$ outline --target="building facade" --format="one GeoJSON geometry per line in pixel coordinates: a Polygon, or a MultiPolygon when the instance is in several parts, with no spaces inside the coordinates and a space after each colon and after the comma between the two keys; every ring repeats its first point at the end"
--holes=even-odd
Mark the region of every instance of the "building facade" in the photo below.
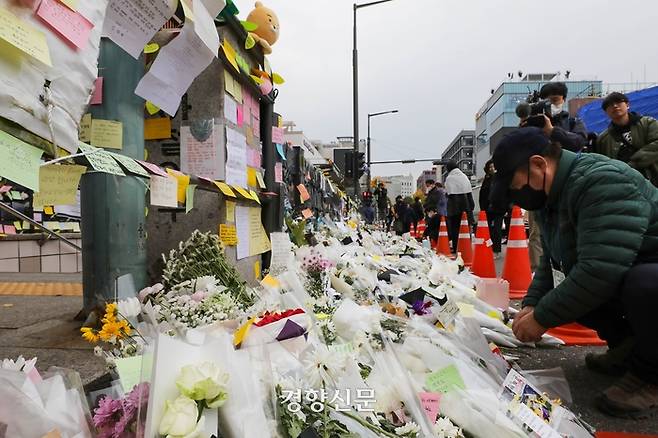
{"type": "MultiPolygon", "coordinates": [[[[460,169],[470,178],[474,175],[474,156],[475,134],[475,130],[461,130],[442,154],[442,161],[455,161],[460,169]]],[[[443,165],[442,174],[443,181],[447,175],[447,168],[443,165]]]]}
{"type": "Polygon", "coordinates": [[[416,189],[425,190],[425,182],[428,180],[432,180],[436,181],[441,182],[443,181],[442,170],[442,166],[433,166],[432,169],[424,170],[417,179],[416,184],[416,189]]]}
{"type": "Polygon", "coordinates": [[[394,204],[396,196],[402,196],[403,198],[412,197],[416,189],[414,183],[413,177],[410,173],[409,175],[383,176],[377,176],[372,178],[384,183],[387,189],[387,194],[390,201],[394,204]]]}

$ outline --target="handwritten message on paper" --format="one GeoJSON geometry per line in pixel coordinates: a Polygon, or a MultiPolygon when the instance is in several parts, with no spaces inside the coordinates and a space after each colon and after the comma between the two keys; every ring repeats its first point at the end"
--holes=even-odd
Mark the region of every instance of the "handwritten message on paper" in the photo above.
{"type": "Polygon", "coordinates": [[[91,128],[92,116],[89,112],[82,117],[80,124],[79,133],[79,140],[85,142],[90,142],[91,138],[91,128]]]}
{"type": "Polygon", "coordinates": [[[123,143],[123,130],[122,123],[118,121],[98,119],[92,119],[91,126],[91,144],[92,146],[116,149],[122,149],[123,143]]]}
{"type": "Polygon", "coordinates": [[[226,127],[227,154],[226,167],[226,183],[237,186],[243,187],[247,186],[247,167],[246,163],[247,159],[247,149],[245,136],[233,129],[226,127]]]}
{"type": "Polygon", "coordinates": [[[235,213],[235,219],[237,231],[237,237],[238,239],[236,253],[236,257],[238,260],[246,258],[250,255],[250,207],[236,206],[235,213]]]}
{"type": "Polygon", "coordinates": [[[160,79],[148,71],[142,78],[135,90],[135,94],[143,98],[148,101],[153,102],[152,105],[156,106],[168,114],[173,117],[176,113],[179,107],[182,96],[185,91],[180,91],[177,87],[160,79]]]}
{"type": "Polygon", "coordinates": [[[103,98],[103,87],[104,77],[97,77],[94,83],[94,91],[90,101],[90,105],[98,105],[102,104],[103,98]]]}
{"type": "Polygon", "coordinates": [[[272,129],[272,143],[281,144],[285,143],[284,132],[284,128],[274,127],[272,129]]]}
{"type": "Polygon", "coordinates": [[[35,27],[16,16],[4,8],[0,7],[0,38],[6,41],[17,48],[48,66],[52,66],[48,44],[44,33],[35,27]]]}
{"type": "Polygon", "coordinates": [[[234,124],[238,125],[237,114],[237,110],[238,106],[235,100],[228,95],[226,93],[224,96],[224,115],[227,120],[234,124]]]}
{"type": "Polygon", "coordinates": [[[270,269],[275,271],[278,270],[284,270],[292,263],[294,255],[292,251],[292,243],[287,232],[274,232],[270,234],[271,242],[271,250],[272,252],[270,269]]]}
{"type": "Polygon", "coordinates": [[[157,118],[150,118],[144,120],[144,140],[150,140],[167,139],[171,138],[171,119],[168,117],[161,117],[157,118]]]}
{"type": "Polygon", "coordinates": [[[235,210],[236,204],[235,202],[227,201],[225,205],[226,205],[226,221],[229,222],[234,222],[235,220],[235,210]]]}
{"type": "Polygon", "coordinates": [[[461,389],[465,389],[465,385],[459,372],[455,365],[449,365],[430,374],[426,377],[425,385],[431,392],[446,393],[451,391],[456,388],[461,389]]]}
{"type": "Polygon", "coordinates": [[[147,161],[135,160],[153,174],[165,177],[169,176],[163,169],[156,165],[152,163],[146,162],[147,161]]]}
{"type": "Polygon", "coordinates": [[[257,185],[256,169],[255,171],[255,169],[251,167],[247,167],[247,184],[249,187],[253,187],[257,185]]]}
{"type": "Polygon", "coordinates": [[[110,0],[107,8],[103,33],[137,60],[144,47],[175,11],[177,0],[110,0]]]}
{"type": "Polygon", "coordinates": [[[150,184],[150,204],[160,206],[176,208],[177,206],[177,198],[178,182],[176,178],[168,176],[164,177],[153,175],[152,174],[150,184]]]}
{"type": "Polygon", "coordinates": [[[173,177],[177,180],[177,199],[179,203],[184,203],[186,198],[186,190],[190,182],[190,176],[182,173],[173,169],[167,168],[166,170],[169,175],[173,177]]]}
{"type": "Polygon", "coordinates": [[[77,165],[48,165],[40,167],[39,180],[39,191],[34,193],[34,198],[33,202],[35,206],[52,205],[74,205],[76,202],[76,195],[81,175],[86,172],[86,167],[77,165]]]}
{"type": "Polygon", "coordinates": [[[43,153],[42,150],[30,145],[15,137],[0,130],[0,176],[4,177],[13,182],[31,189],[35,191],[39,191],[39,171],[40,159],[43,153]]]}
{"type": "Polygon", "coordinates": [[[269,251],[271,248],[271,244],[262,223],[261,216],[261,208],[253,207],[249,209],[249,224],[250,236],[249,234],[250,242],[250,255],[257,255],[269,251]]]}
{"type": "Polygon", "coordinates": [[[216,181],[215,183],[216,185],[224,195],[228,197],[237,198],[234,192],[229,185],[225,183],[220,181],[216,181]]]}
{"type": "Polygon", "coordinates": [[[427,415],[429,419],[432,424],[436,421],[439,410],[439,406],[441,395],[440,393],[424,392],[419,393],[419,397],[421,401],[421,404],[427,415]]]}
{"type": "Polygon", "coordinates": [[[94,27],[92,23],[79,13],[73,10],[56,0],[42,0],[38,10],[37,15],[70,43],[80,49],[85,49],[92,29],[94,27]]]}
{"type": "Polygon", "coordinates": [[[192,126],[183,126],[180,131],[181,139],[180,145],[181,151],[181,170],[186,173],[208,178],[212,180],[224,179],[224,131],[221,126],[216,126],[213,119],[198,121],[192,126]]]}
{"type": "Polygon", "coordinates": [[[276,164],[275,162],[275,183],[282,183],[283,181],[283,166],[281,162],[277,162],[276,164]]]}
{"type": "Polygon", "coordinates": [[[219,231],[220,239],[225,245],[230,246],[235,246],[238,242],[236,226],[235,225],[221,224],[219,226],[219,231]]]}
{"type": "Polygon", "coordinates": [[[79,148],[81,152],[88,152],[85,157],[93,168],[97,171],[113,174],[121,176],[125,176],[125,174],[117,163],[108,152],[102,149],[96,148],[81,142],[79,144],[79,148]]]}
{"type": "Polygon", "coordinates": [[[309,208],[305,209],[301,212],[303,217],[306,219],[313,217],[313,213],[309,208]]]}
{"type": "Polygon", "coordinates": [[[149,173],[145,171],[143,167],[138,164],[135,160],[130,157],[116,153],[109,152],[112,158],[113,158],[117,161],[128,171],[135,174],[146,177],[149,177],[149,173]]]}
{"type": "Polygon", "coordinates": [[[188,213],[193,209],[194,205],[194,196],[195,190],[197,186],[195,184],[191,184],[186,187],[185,202],[185,209],[186,213],[188,213]]]}

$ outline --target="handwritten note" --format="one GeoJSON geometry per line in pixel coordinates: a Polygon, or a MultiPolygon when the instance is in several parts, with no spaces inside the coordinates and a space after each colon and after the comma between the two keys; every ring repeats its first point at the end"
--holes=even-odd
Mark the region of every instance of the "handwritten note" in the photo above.
{"type": "Polygon", "coordinates": [[[194,195],[196,187],[196,185],[195,184],[191,184],[187,186],[186,191],[185,201],[186,209],[186,213],[189,213],[194,206],[194,195]]]}
{"type": "Polygon", "coordinates": [[[308,191],[304,185],[305,184],[299,184],[297,187],[300,194],[300,195],[301,202],[304,202],[310,199],[311,197],[308,191]]]}
{"type": "Polygon", "coordinates": [[[224,76],[225,88],[226,92],[233,96],[237,102],[242,103],[243,101],[243,97],[242,88],[240,84],[232,75],[228,70],[224,69],[224,76]]]}
{"type": "Polygon", "coordinates": [[[246,164],[247,158],[247,149],[245,136],[233,129],[226,127],[227,152],[226,169],[226,183],[242,187],[247,186],[247,168],[246,164]]]}
{"type": "Polygon", "coordinates": [[[238,241],[236,251],[236,258],[239,260],[248,257],[250,254],[250,207],[236,206],[235,213],[235,220],[236,224],[238,241]]]}
{"type": "Polygon", "coordinates": [[[253,266],[254,272],[254,277],[257,281],[258,280],[261,278],[261,265],[260,261],[256,261],[253,266]]]}
{"type": "Polygon", "coordinates": [[[161,109],[172,117],[176,114],[184,91],[180,91],[178,87],[173,84],[168,83],[160,79],[149,71],[143,76],[135,90],[135,94],[152,103],[153,107],[159,108],[158,110],[149,114],[154,114],[161,109]]]}
{"type": "Polygon", "coordinates": [[[192,121],[192,126],[185,126],[181,127],[180,134],[181,140],[180,144],[181,152],[181,170],[184,172],[213,180],[224,179],[225,175],[224,170],[224,131],[221,126],[216,126],[213,119],[192,121]]]}
{"type": "Polygon", "coordinates": [[[144,140],[150,140],[167,139],[171,138],[171,119],[168,117],[161,117],[157,118],[150,118],[144,120],[144,140]]]}
{"type": "Polygon", "coordinates": [[[253,200],[253,199],[248,191],[239,186],[233,186],[233,189],[239,193],[240,195],[249,200],[253,200]]]}
{"type": "Polygon", "coordinates": [[[284,270],[292,263],[294,255],[292,251],[292,243],[287,232],[274,232],[270,234],[271,242],[271,248],[272,252],[270,269],[275,271],[278,270],[284,270]]]}
{"type": "Polygon", "coordinates": [[[117,163],[108,152],[102,149],[93,147],[85,143],[79,142],[79,151],[87,153],[85,157],[92,167],[97,171],[98,171],[121,176],[125,176],[125,174],[117,163]]]}
{"type": "Polygon", "coordinates": [[[152,175],[150,183],[150,201],[151,205],[155,205],[174,208],[178,207],[177,200],[178,181],[173,177],[163,177],[152,175]]]}
{"type": "Polygon", "coordinates": [[[146,109],[149,115],[154,115],[160,111],[160,108],[155,105],[151,102],[150,101],[146,101],[145,105],[145,109],[146,109]]]}
{"type": "Polygon", "coordinates": [[[0,38],[48,66],[52,66],[49,49],[45,34],[35,27],[21,19],[2,7],[0,7],[0,38]]]}
{"type": "Polygon", "coordinates": [[[225,39],[224,39],[222,44],[222,48],[225,55],[230,64],[231,64],[238,73],[240,70],[236,60],[236,52],[232,45],[225,39]]]}
{"type": "Polygon", "coordinates": [[[122,149],[123,143],[123,130],[122,123],[118,121],[98,119],[92,119],[91,126],[91,144],[92,146],[116,149],[122,149]]]}
{"type": "Polygon", "coordinates": [[[91,130],[92,116],[89,112],[82,117],[80,124],[79,133],[79,140],[85,142],[90,142],[91,138],[91,130]]]}
{"type": "Polygon", "coordinates": [[[247,185],[251,187],[256,186],[257,184],[256,170],[254,168],[248,167],[247,168],[247,185]]]}
{"type": "Polygon", "coordinates": [[[271,248],[271,244],[262,223],[261,216],[261,208],[254,207],[249,209],[249,228],[250,232],[249,239],[250,237],[249,250],[251,256],[263,253],[269,251],[271,248]]]}
{"type": "Polygon", "coordinates": [[[189,184],[190,180],[190,176],[177,171],[172,169],[167,168],[166,170],[169,175],[177,179],[177,199],[179,203],[184,203],[186,198],[186,190],[189,184]]]}
{"type": "Polygon", "coordinates": [[[258,185],[261,189],[265,189],[266,187],[262,174],[260,172],[256,172],[256,176],[258,184],[258,185]]]}
{"type": "Polygon", "coordinates": [[[253,190],[249,190],[249,194],[250,194],[252,199],[254,200],[259,204],[261,204],[261,202],[257,193],[253,190]]]}
{"type": "Polygon", "coordinates": [[[92,28],[94,27],[92,23],[79,13],[56,0],[42,0],[38,10],[37,15],[70,43],[80,49],[84,49],[87,45],[92,28]]]}
{"type": "Polygon", "coordinates": [[[103,98],[103,81],[104,81],[103,77],[97,77],[94,83],[94,91],[90,101],[90,105],[98,105],[102,104],[103,98]]]}
{"type": "Polygon", "coordinates": [[[275,183],[282,183],[283,181],[283,166],[281,162],[277,162],[276,164],[275,162],[275,183]]]}
{"type": "Polygon", "coordinates": [[[219,226],[219,231],[220,239],[225,245],[230,246],[235,246],[238,242],[236,226],[235,225],[221,224],[219,226]]]}
{"type": "Polygon", "coordinates": [[[426,392],[420,392],[419,396],[422,406],[428,416],[429,419],[432,424],[436,421],[439,410],[439,406],[441,395],[440,393],[426,392]]]}
{"type": "Polygon", "coordinates": [[[235,194],[229,185],[223,182],[218,181],[214,183],[216,184],[216,185],[224,195],[229,197],[236,198],[237,198],[235,194]]]}
{"type": "Polygon", "coordinates": [[[39,191],[39,169],[40,159],[43,153],[42,150],[30,145],[15,137],[0,130],[0,176],[4,177],[15,183],[22,185],[35,191],[39,191]]]}
{"type": "Polygon", "coordinates": [[[229,121],[234,124],[238,125],[237,112],[238,106],[235,100],[228,95],[226,93],[224,96],[224,117],[229,121]]]}
{"type": "Polygon", "coordinates": [[[285,142],[284,132],[284,128],[274,127],[272,129],[272,143],[281,144],[285,142]]]}
{"type": "Polygon", "coordinates": [[[103,34],[107,36],[137,60],[143,49],[153,36],[173,14],[176,8],[177,0],[110,0],[107,9],[104,24],[103,34]]]}
{"type": "Polygon", "coordinates": [[[140,160],[135,160],[140,164],[146,169],[153,174],[165,177],[169,176],[163,169],[156,165],[155,164],[140,160]]]}
{"type": "Polygon", "coordinates": [[[76,195],[81,175],[86,172],[87,167],[76,165],[48,165],[40,167],[39,180],[39,191],[34,193],[34,198],[33,202],[35,206],[52,205],[72,205],[76,204],[76,195]]]}
{"type": "Polygon", "coordinates": [[[234,222],[235,220],[235,210],[236,204],[235,202],[227,201],[226,204],[226,221],[229,222],[234,222]]]}
{"type": "Polygon", "coordinates": [[[143,167],[138,164],[133,158],[123,155],[117,153],[107,152],[117,161],[128,171],[135,174],[146,177],[149,177],[149,173],[145,171],[143,167]]]}
{"type": "Polygon", "coordinates": [[[465,385],[459,372],[455,365],[449,365],[430,374],[426,377],[425,387],[432,392],[445,393],[452,391],[456,388],[461,389],[465,389],[465,385]]]}

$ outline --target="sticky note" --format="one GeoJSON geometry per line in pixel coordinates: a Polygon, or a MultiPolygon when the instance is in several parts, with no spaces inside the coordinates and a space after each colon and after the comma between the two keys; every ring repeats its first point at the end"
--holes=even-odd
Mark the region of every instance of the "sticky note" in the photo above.
{"type": "Polygon", "coordinates": [[[297,187],[300,194],[300,196],[301,202],[305,202],[305,201],[310,199],[311,196],[304,185],[305,184],[299,184],[297,187]]]}
{"type": "Polygon", "coordinates": [[[256,261],[253,266],[254,272],[254,278],[258,280],[259,279],[261,278],[261,265],[260,261],[256,261]]]}
{"type": "Polygon", "coordinates": [[[234,189],[241,195],[245,198],[254,200],[253,199],[250,194],[250,193],[241,187],[237,186],[233,186],[234,189]]]}
{"type": "Polygon", "coordinates": [[[144,46],[144,53],[147,54],[149,54],[154,53],[158,51],[160,47],[158,43],[151,43],[144,46]]]}
{"type": "Polygon", "coordinates": [[[2,185],[4,186],[0,187],[0,193],[6,193],[10,191],[12,187],[13,186],[7,185],[2,185]]]}
{"type": "Polygon", "coordinates": [[[133,159],[133,158],[117,153],[108,152],[111,156],[114,159],[118,162],[128,171],[135,174],[146,177],[150,177],[149,176],[148,172],[133,159]]]}
{"type": "Polygon", "coordinates": [[[235,210],[236,204],[235,202],[227,201],[226,204],[226,221],[229,222],[235,222],[235,210]]]}
{"type": "Polygon", "coordinates": [[[238,127],[242,127],[244,123],[244,114],[243,107],[242,105],[238,105],[237,108],[237,125],[238,127]]]}
{"type": "Polygon", "coordinates": [[[160,206],[174,208],[178,207],[178,180],[174,177],[168,176],[164,177],[152,175],[150,179],[150,188],[149,192],[150,196],[150,204],[160,206]]]}
{"type": "Polygon", "coordinates": [[[256,316],[250,319],[237,330],[234,335],[233,345],[237,347],[241,344],[246,337],[248,333],[250,328],[256,320],[256,316]]]}
{"type": "Polygon", "coordinates": [[[73,222],[72,225],[72,231],[74,232],[78,232],[78,234],[81,230],[80,227],[80,223],[78,222],[73,222]]]}
{"type": "Polygon", "coordinates": [[[92,146],[116,149],[122,149],[123,134],[122,123],[118,121],[98,119],[92,119],[91,126],[91,144],[92,146]]]}
{"type": "Polygon", "coordinates": [[[262,174],[260,172],[256,172],[256,176],[258,184],[258,185],[261,189],[265,189],[266,187],[262,174]]]}
{"type": "Polygon", "coordinates": [[[80,124],[79,131],[79,140],[88,143],[91,139],[91,130],[92,116],[89,112],[82,117],[80,124]]]}
{"type": "Polygon", "coordinates": [[[256,170],[254,168],[248,167],[247,168],[247,185],[250,186],[256,186],[257,184],[256,170]]]}
{"type": "Polygon", "coordinates": [[[220,239],[225,245],[229,246],[233,246],[237,244],[237,230],[235,225],[223,224],[219,224],[219,231],[220,239]]]}
{"type": "Polygon", "coordinates": [[[150,140],[167,139],[171,138],[171,119],[168,117],[162,117],[158,118],[150,118],[144,120],[144,136],[145,140],[150,140]]]}
{"type": "Polygon", "coordinates": [[[262,279],[261,284],[273,287],[276,287],[280,286],[280,282],[275,278],[269,274],[268,274],[262,279]]]}
{"type": "Polygon", "coordinates": [[[88,169],[84,166],[74,165],[63,165],[51,164],[53,165],[41,166],[39,178],[39,191],[34,193],[34,197],[33,202],[35,206],[52,205],[72,205],[76,204],[76,196],[79,182],[82,175],[88,169]]]}
{"type": "Polygon", "coordinates": [[[275,162],[275,183],[282,183],[283,181],[283,166],[281,162],[277,162],[276,164],[275,162]]]}
{"type": "Polygon", "coordinates": [[[214,183],[216,184],[216,185],[225,196],[230,196],[228,197],[236,198],[235,194],[229,185],[223,182],[218,181],[214,183]]]}
{"type": "Polygon", "coordinates": [[[126,175],[118,164],[108,152],[102,149],[93,147],[85,143],[80,142],[79,147],[80,151],[86,153],[85,157],[92,167],[97,171],[122,176],[126,175]]]}
{"type": "Polygon", "coordinates": [[[22,20],[4,8],[0,6],[0,38],[48,66],[52,66],[49,50],[46,37],[44,33],[29,23],[22,20]]]}
{"type": "Polygon", "coordinates": [[[456,388],[465,389],[465,385],[459,372],[455,365],[451,365],[436,371],[430,374],[426,377],[425,386],[430,392],[448,393],[456,388]]]}
{"type": "Polygon", "coordinates": [[[33,220],[37,222],[41,222],[42,220],[42,213],[34,212],[33,215],[33,220]]]}
{"type": "Polygon", "coordinates": [[[12,190],[12,191],[9,192],[10,198],[13,200],[22,200],[22,198],[20,192],[12,190]]]}
{"type": "Polygon", "coordinates": [[[239,72],[240,70],[237,63],[236,58],[236,54],[235,50],[229,42],[225,39],[224,39],[222,44],[222,48],[225,55],[230,64],[234,67],[235,70],[239,72]]]}
{"type": "Polygon", "coordinates": [[[37,13],[39,17],[70,43],[80,49],[84,49],[87,45],[90,33],[94,25],[81,14],[56,0],[42,0],[37,13]]]}
{"type": "Polygon", "coordinates": [[[420,392],[419,396],[422,406],[428,416],[429,419],[432,424],[436,421],[439,410],[439,406],[441,395],[440,393],[426,392],[420,392]]]}
{"type": "Polygon", "coordinates": [[[44,206],[43,208],[43,212],[47,215],[53,215],[54,213],[53,207],[51,206],[44,206]]]}
{"type": "Polygon", "coordinates": [[[283,161],[286,161],[286,157],[283,149],[283,145],[281,144],[276,144],[276,148],[279,155],[281,157],[283,161]]]}
{"type": "Polygon", "coordinates": [[[272,130],[272,143],[281,144],[285,143],[284,130],[283,128],[277,127],[273,127],[272,130]]]}
{"type": "Polygon", "coordinates": [[[169,176],[163,169],[156,165],[152,163],[146,162],[147,161],[136,160],[136,161],[153,174],[165,177],[169,176]]]}
{"type": "Polygon", "coordinates": [[[308,209],[305,209],[301,212],[304,218],[307,219],[308,219],[313,216],[313,214],[311,210],[307,208],[308,209]]]}
{"type": "Polygon", "coordinates": [[[459,310],[463,317],[471,318],[475,316],[474,315],[475,310],[473,305],[471,304],[461,302],[457,302],[457,307],[458,305],[459,310]]]}
{"type": "Polygon", "coordinates": [[[91,98],[90,103],[90,105],[98,105],[102,104],[103,96],[103,77],[97,77],[94,83],[94,91],[91,98]]]}
{"type": "Polygon", "coordinates": [[[16,230],[22,230],[22,225],[21,221],[14,221],[13,223],[16,230]]]}
{"type": "MultiPolygon", "coordinates": [[[[39,175],[40,159],[43,153],[42,150],[30,145],[15,137],[0,130],[0,176],[35,191],[39,191],[39,175]]],[[[0,26],[0,33],[3,32],[1,24],[0,26]]],[[[0,21],[3,18],[0,12],[0,21]]]]}
{"type": "Polygon", "coordinates": [[[250,194],[252,199],[254,200],[259,204],[261,204],[261,202],[258,195],[255,191],[251,190],[249,190],[249,194],[250,194]]]}
{"type": "Polygon", "coordinates": [[[194,206],[193,202],[194,198],[194,192],[196,188],[196,184],[191,184],[187,186],[186,191],[186,197],[185,201],[186,205],[186,213],[190,213],[189,212],[194,206]]]}
{"type": "Polygon", "coordinates": [[[179,203],[185,203],[186,195],[186,191],[190,181],[190,176],[177,171],[172,169],[166,169],[167,173],[175,178],[178,181],[177,199],[179,203]]]}
{"type": "Polygon", "coordinates": [[[14,225],[4,225],[4,233],[8,235],[12,235],[16,234],[16,229],[14,225]]]}
{"type": "Polygon", "coordinates": [[[160,108],[155,105],[149,101],[146,101],[145,106],[145,107],[147,111],[150,115],[154,115],[160,111],[160,108]]]}
{"type": "Polygon", "coordinates": [[[121,358],[115,360],[116,369],[120,379],[122,388],[125,392],[129,392],[133,387],[141,382],[142,369],[148,374],[152,367],[153,355],[140,355],[131,357],[121,358]]]}

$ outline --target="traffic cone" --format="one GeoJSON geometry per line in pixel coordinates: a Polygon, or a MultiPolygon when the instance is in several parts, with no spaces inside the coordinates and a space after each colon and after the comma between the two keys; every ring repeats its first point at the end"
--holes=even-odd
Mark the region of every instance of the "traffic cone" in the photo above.
{"type": "Polygon", "coordinates": [[[464,212],[461,219],[459,232],[457,252],[460,253],[466,267],[470,267],[473,262],[473,249],[470,230],[470,225],[468,221],[466,213],[464,212]]]}
{"type": "Polygon", "coordinates": [[[594,346],[601,346],[606,345],[606,341],[600,339],[596,331],[588,328],[577,323],[570,323],[558,327],[552,328],[547,331],[547,334],[560,339],[565,342],[565,345],[594,346]]]}
{"type": "Polygon", "coordinates": [[[446,221],[444,216],[442,216],[441,219],[438,237],[437,254],[447,256],[451,256],[450,246],[446,221]]]}
{"type": "Polygon", "coordinates": [[[482,278],[496,278],[496,271],[492,246],[486,214],[484,211],[480,211],[479,215],[475,241],[475,248],[471,270],[473,274],[482,278]]]}
{"type": "Polygon", "coordinates": [[[507,253],[505,259],[502,278],[508,281],[510,285],[510,299],[522,299],[526,294],[532,279],[528,246],[524,223],[519,206],[513,206],[512,215],[507,245],[507,253]]]}

